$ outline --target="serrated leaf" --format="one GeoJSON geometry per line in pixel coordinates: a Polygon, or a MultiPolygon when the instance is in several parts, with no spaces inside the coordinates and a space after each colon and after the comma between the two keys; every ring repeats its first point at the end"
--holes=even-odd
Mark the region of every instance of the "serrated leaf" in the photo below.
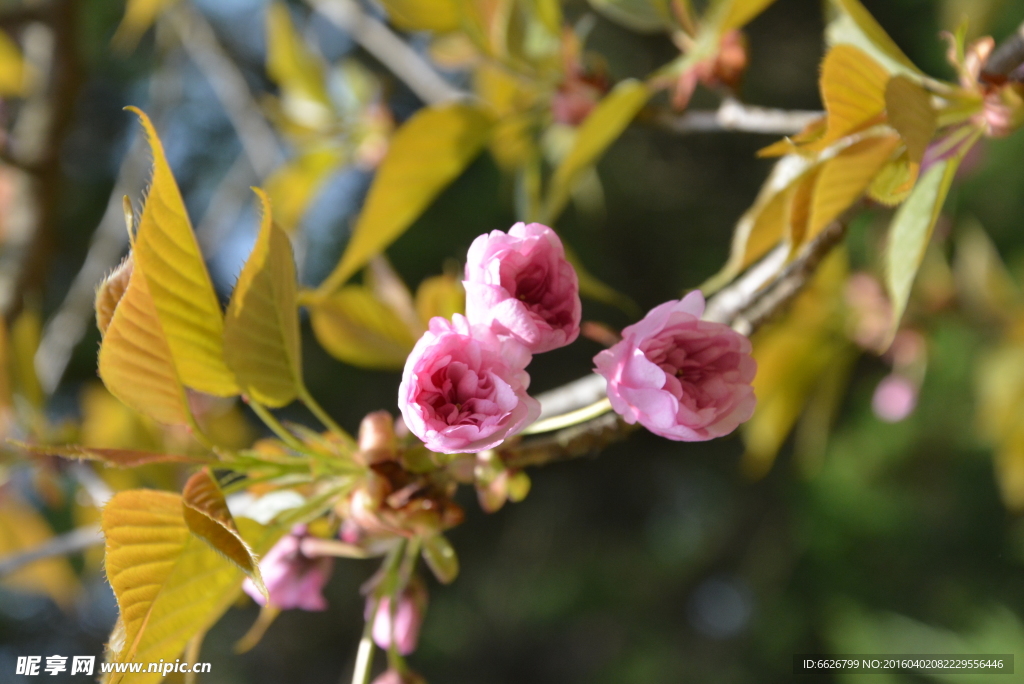
{"type": "Polygon", "coordinates": [[[831,0],[831,4],[840,12],[840,16],[828,25],[826,34],[830,45],[849,44],[856,46],[886,63],[889,71],[904,71],[914,75],[920,75],[920,71],[916,67],[866,9],[859,0],[831,0]]]}
{"type": "Polygon", "coordinates": [[[346,157],[344,150],[340,147],[331,146],[306,150],[273,172],[265,182],[266,191],[272,202],[275,212],[275,221],[286,233],[291,233],[303,218],[310,204],[333,172],[345,163],[346,157]]]}
{"type": "Polygon", "coordinates": [[[287,6],[279,2],[272,2],[267,9],[266,25],[267,37],[267,73],[280,87],[283,97],[285,112],[298,123],[316,128],[326,125],[331,121],[333,105],[327,90],[326,68],[322,60],[308,48],[306,41],[296,32],[287,6]]]}
{"type": "Polygon", "coordinates": [[[439,582],[443,584],[448,584],[455,580],[459,572],[459,561],[454,549],[445,536],[438,534],[424,539],[422,553],[424,560],[439,582]]]}
{"type": "Polygon", "coordinates": [[[116,48],[123,51],[130,51],[134,49],[142,35],[150,28],[159,14],[177,0],[128,0],[123,18],[111,40],[112,45],[116,48]]]}
{"type": "Polygon", "coordinates": [[[856,47],[848,45],[838,45],[830,50],[824,59],[819,83],[822,98],[827,114],[827,128],[823,137],[807,145],[807,149],[821,150],[837,140],[881,121],[885,110],[885,90],[889,77],[888,72],[865,52],[856,47]]]}
{"type": "Polygon", "coordinates": [[[668,0],[590,0],[590,4],[601,14],[613,21],[632,30],[640,32],[663,32],[673,29],[675,25],[668,0]]]}
{"type": "Polygon", "coordinates": [[[400,29],[410,31],[427,31],[444,32],[456,30],[460,27],[461,17],[458,0],[434,0],[425,3],[420,0],[381,0],[392,23],[400,29]]]}
{"type": "MultiPolygon", "coordinates": [[[[172,493],[144,490],[130,490],[115,494],[102,511],[102,526],[106,539],[105,571],[107,579],[114,591],[120,611],[120,634],[112,635],[110,659],[114,662],[142,662],[173,661],[195,635],[205,632],[230,606],[238,595],[244,574],[237,566],[191,533],[184,519],[182,497],[172,493]]],[[[260,552],[268,549],[280,532],[264,528],[250,521],[243,521],[242,532],[260,552]]],[[[161,673],[144,673],[125,676],[111,674],[107,682],[129,681],[133,684],[155,684],[162,679],[161,673]]]]}
{"type": "Polygon", "coordinates": [[[206,541],[212,548],[221,553],[238,566],[253,582],[262,594],[269,600],[269,596],[260,572],[258,560],[246,542],[242,539],[219,485],[207,467],[190,476],[182,492],[183,516],[186,524],[191,532],[206,541]]]}
{"type": "Polygon", "coordinates": [[[152,452],[133,449],[105,448],[97,448],[78,445],[51,445],[35,444],[11,440],[12,444],[34,455],[58,456],[69,459],[95,461],[111,467],[132,468],[155,463],[190,463],[194,464],[209,463],[212,459],[182,454],[172,454],[152,452]]]}
{"type": "Polygon", "coordinates": [[[890,323],[890,341],[895,334],[908,302],[915,277],[922,261],[936,221],[958,165],[959,158],[938,162],[923,173],[907,199],[896,212],[889,229],[888,245],[885,256],[885,281],[892,305],[893,317],[890,323]]]}
{"type": "Polygon", "coordinates": [[[376,298],[368,288],[350,284],[328,297],[316,300],[310,307],[311,322],[315,334],[320,343],[330,354],[347,363],[368,368],[397,369],[402,367],[416,340],[409,328],[393,310],[376,298]]]}
{"type": "Polygon", "coordinates": [[[864,194],[873,179],[890,158],[900,143],[899,137],[889,136],[868,138],[852,145],[824,163],[817,175],[805,239],[811,240],[864,194]]]}
{"type": "Polygon", "coordinates": [[[244,392],[260,403],[272,407],[279,407],[291,402],[301,393],[302,383],[301,348],[296,293],[297,286],[294,260],[289,239],[273,222],[269,200],[263,191],[255,189],[262,205],[261,228],[253,249],[240,275],[230,301],[225,322],[224,346],[232,351],[227,360],[244,392]]]}
{"type": "Polygon", "coordinates": [[[426,278],[420,283],[415,295],[415,307],[417,314],[424,325],[428,324],[431,318],[438,316],[450,319],[455,313],[465,313],[465,291],[460,279],[446,274],[426,278]]]}
{"type": "MultiPolygon", "coordinates": [[[[19,498],[6,492],[0,501],[0,558],[37,548],[53,536],[52,529],[40,513],[19,498]]],[[[2,578],[4,586],[18,590],[46,594],[64,609],[70,608],[79,587],[79,582],[66,558],[53,557],[38,560],[2,578]]]]}
{"type": "Polygon", "coordinates": [[[94,305],[95,309],[97,326],[102,336],[106,331],[113,317],[114,312],[119,301],[126,291],[133,268],[133,259],[130,253],[100,284],[97,288],[94,305]]]}
{"type": "Polygon", "coordinates": [[[223,316],[179,190],[166,159],[161,142],[149,118],[140,109],[128,107],[138,116],[147,136],[153,158],[152,180],[140,220],[134,246],[135,271],[143,271],[181,382],[188,387],[218,396],[230,396],[238,393],[238,388],[224,360],[223,335],[223,316]]]}
{"type": "Polygon", "coordinates": [[[903,75],[898,75],[891,78],[886,86],[885,95],[887,118],[890,125],[897,130],[905,142],[910,162],[920,163],[927,147],[934,135],[937,127],[936,113],[931,104],[931,96],[920,85],[903,75]]]}
{"type": "Polygon", "coordinates": [[[416,113],[393,135],[387,155],[381,164],[340,263],[317,290],[321,296],[327,295],[339,288],[372,258],[383,251],[402,234],[481,151],[491,131],[492,121],[482,110],[472,105],[457,103],[426,108],[416,113]]]}
{"type": "Polygon", "coordinates": [[[100,347],[98,359],[98,373],[109,391],[127,406],[163,424],[189,425],[191,420],[185,392],[178,375],[171,352],[145,277],[138,267],[132,270],[127,289],[117,305],[100,347]]]}
{"type": "Polygon", "coordinates": [[[545,223],[552,224],[567,204],[573,188],[585,170],[595,163],[606,150],[621,134],[649,99],[651,92],[645,83],[634,79],[627,79],[617,84],[597,105],[579,127],[572,147],[556,169],[550,183],[547,200],[543,214],[545,223]]]}

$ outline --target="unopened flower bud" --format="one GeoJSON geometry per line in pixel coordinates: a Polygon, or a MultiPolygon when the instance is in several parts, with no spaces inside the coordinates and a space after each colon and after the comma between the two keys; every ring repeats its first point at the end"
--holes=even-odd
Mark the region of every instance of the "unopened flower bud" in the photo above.
{"type": "Polygon", "coordinates": [[[371,465],[382,461],[395,459],[396,441],[393,416],[388,412],[383,410],[371,413],[365,416],[360,425],[358,436],[358,442],[361,458],[365,465],[371,465]]]}
{"type": "Polygon", "coordinates": [[[388,669],[383,673],[373,680],[372,684],[426,684],[426,680],[414,672],[407,671],[404,675],[396,670],[392,669],[388,669]]]}
{"type": "MultiPolygon", "coordinates": [[[[380,599],[373,622],[372,635],[376,644],[383,649],[390,649],[393,638],[397,651],[403,655],[408,655],[415,651],[428,600],[426,589],[418,578],[414,578],[400,596],[393,611],[390,598],[386,597],[380,599]]],[[[367,620],[372,613],[375,599],[371,598],[367,603],[366,610],[367,620]]]]}

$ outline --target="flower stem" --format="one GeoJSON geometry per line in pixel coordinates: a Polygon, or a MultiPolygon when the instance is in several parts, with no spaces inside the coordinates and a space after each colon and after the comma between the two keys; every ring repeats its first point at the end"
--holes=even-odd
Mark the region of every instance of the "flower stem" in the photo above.
{"type": "Polygon", "coordinates": [[[315,400],[305,387],[302,387],[299,393],[299,399],[327,429],[342,437],[346,441],[350,447],[355,448],[356,444],[354,439],[330,417],[330,416],[315,400]]]}
{"type": "Polygon", "coordinates": [[[250,398],[247,403],[265,425],[273,431],[277,437],[290,447],[301,452],[306,452],[306,447],[298,439],[284,428],[268,409],[250,398]]]}

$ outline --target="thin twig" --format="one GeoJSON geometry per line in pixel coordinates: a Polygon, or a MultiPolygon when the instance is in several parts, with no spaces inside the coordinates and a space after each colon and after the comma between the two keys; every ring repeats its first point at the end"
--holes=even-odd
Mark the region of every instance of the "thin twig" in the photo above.
{"type": "Polygon", "coordinates": [[[424,103],[431,104],[468,98],[468,94],[450,84],[421,56],[383,23],[367,14],[352,0],[305,0],[311,7],[339,28],[349,34],[366,50],[389,69],[415,93],[424,103]]]}
{"type": "Polygon", "coordinates": [[[717,110],[709,111],[694,110],[679,115],[666,111],[661,111],[653,115],[652,121],[661,127],[676,133],[715,132],[745,132],[778,135],[792,135],[801,131],[810,123],[824,116],[824,112],[804,110],[788,110],[768,108],[746,105],[733,98],[725,98],[717,110]]]}
{"type": "Polygon", "coordinates": [[[6,556],[0,559],[0,579],[34,562],[50,558],[76,553],[102,543],[104,539],[98,526],[89,526],[76,529],[72,531],[52,538],[40,545],[30,550],[6,556]]]}

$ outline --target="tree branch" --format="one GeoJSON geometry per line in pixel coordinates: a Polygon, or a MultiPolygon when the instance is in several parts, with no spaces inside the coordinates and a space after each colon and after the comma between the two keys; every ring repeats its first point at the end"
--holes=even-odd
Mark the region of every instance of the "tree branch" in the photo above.
{"type": "Polygon", "coordinates": [[[824,112],[804,110],[784,110],[746,105],[731,97],[723,100],[718,109],[711,111],[693,110],[679,115],[667,110],[660,110],[653,113],[651,121],[660,127],[676,133],[683,134],[699,132],[745,132],[778,135],[792,135],[799,132],[812,122],[824,116],[824,112]]]}
{"type": "Polygon", "coordinates": [[[40,545],[32,549],[0,558],[0,579],[28,565],[37,561],[83,551],[93,546],[102,544],[104,540],[103,536],[98,526],[89,526],[76,529],[72,531],[52,538],[40,545]]]}

